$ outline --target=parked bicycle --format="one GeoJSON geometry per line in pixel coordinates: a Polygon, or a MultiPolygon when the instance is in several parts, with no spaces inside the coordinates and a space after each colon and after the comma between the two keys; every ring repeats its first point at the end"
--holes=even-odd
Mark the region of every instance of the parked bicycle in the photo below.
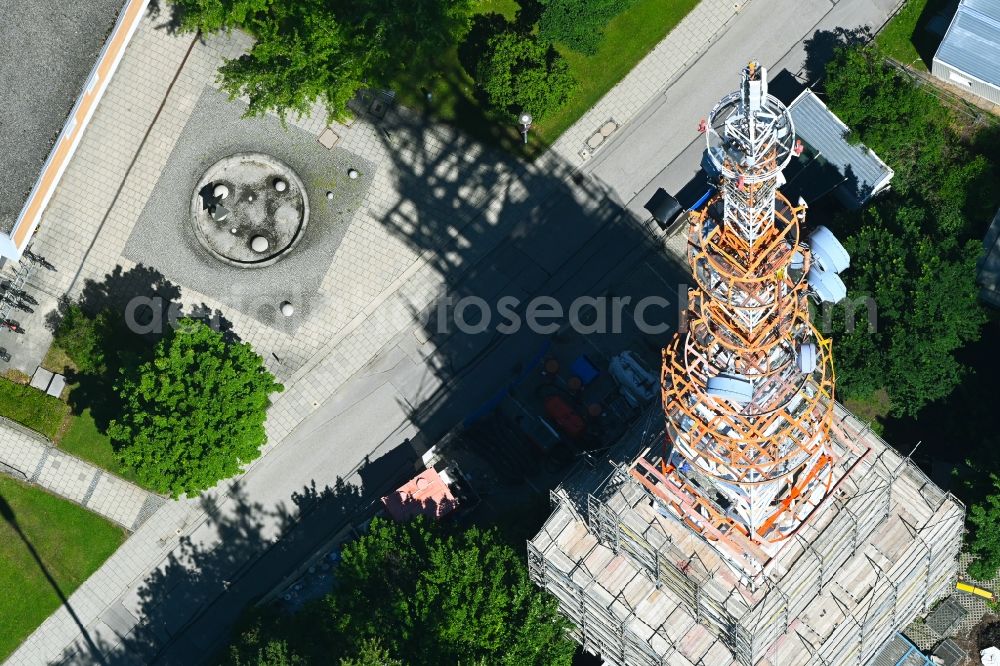
{"type": "Polygon", "coordinates": [[[10,296],[23,302],[33,305],[38,305],[38,301],[24,290],[16,289],[6,289],[10,296]]]}
{"type": "Polygon", "coordinates": [[[11,302],[14,307],[22,311],[29,313],[33,313],[35,310],[26,303],[20,299],[15,297],[16,298],[11,299],[11,302]]]}
{"type": "Polygon", "coordinates": [[[48,270],[53,271],[57,270],[54,266],[43,257],[25,249],[23,256],[32,262],[43,267],[48,270]]]}

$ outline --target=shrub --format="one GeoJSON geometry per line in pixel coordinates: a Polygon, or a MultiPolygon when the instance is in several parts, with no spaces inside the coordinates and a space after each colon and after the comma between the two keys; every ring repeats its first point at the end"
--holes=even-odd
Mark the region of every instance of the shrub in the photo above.
{"type": "Polygon", "coordinates": [[[103,339],[110,329],[110,315],[106,310],[93,317],[86,314],[78,304],[69,304],[54,334],[54,342],[63,349],[79,370],[86,373],[98,373],[103,371],[105,360],[103,339]]]}
{"type": "Polygon", "coordinates": [[[971,530],[968,541],[969,551],[977,557],[968,567],[968,574],[978,581],[988,581],[996,577],[1000,566],[1000,477],[992,474],[993,493],[986,496],[982,502],[970,506],[967,517],[971,530]]]}
{"type": "Polygon", "coordinates": [[[233,343],[201,321],[181,318],[178,328],[171,330],[155,349],[153,359],[123,373],[116,387],[122,401],[122,413],[108,426],[108,434],[119,447],[116,452],[120,462],[133,470],[142,485],[174,496],[203,490],[239,472],[241,465],[259,456],[259,448],[267,441],[264,426],[270,393],[284,389],[266,369],[261,358],[245,343],[233,343]]]}
{"type": "Polygon", "coordinates": [[[540,35],[549,41],[562,43],[574,50],[589,55],[595,54],[602,38],[604,25],[628,8],[635,0],[541,0],[544,7],[538,25],[540,35]]]}
{"type": "Polygon", "coordinates": [[[229,652],[221,662],[226,666],[302,666],[305,662],[293,651],[289,648],[287,642],[283,640],[265,637],[259,622],[240,635],[239,639],[233,642],[229,647],[229,652]]]}
{"type": "Polygon", "coordinates": [[[477,68],[477,83],[485,94],[491,107],[514,120],[523,110],[528,112],[539,121],[564,103],[576,85],[565,61],[549,44],[544,44],[533,37],[513,32],[504,32],[488,40],[486,51],[477,68]]]}

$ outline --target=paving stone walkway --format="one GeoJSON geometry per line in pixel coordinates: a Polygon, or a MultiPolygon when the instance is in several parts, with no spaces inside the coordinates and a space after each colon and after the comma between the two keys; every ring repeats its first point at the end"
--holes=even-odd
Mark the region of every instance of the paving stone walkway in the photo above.
{"type": "Polygon", "coordinates": [[[43,436],[4,419],[0,419],[0,469],[9,475],[39,486],[95,512],[133,532],[139,528],[166,500],[91,464],[56,448],[43,436]]]}

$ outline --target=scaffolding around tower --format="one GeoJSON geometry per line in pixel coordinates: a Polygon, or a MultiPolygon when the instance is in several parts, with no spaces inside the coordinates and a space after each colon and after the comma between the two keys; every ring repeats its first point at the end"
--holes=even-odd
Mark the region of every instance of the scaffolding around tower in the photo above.
{"type": "Polygon", "coordinates": [[[930,481],[911,461],[898,453],[838,404],[836,408],[830,446],[841,481],[795,535],[784,542],[753,577],[734,567],[715,542],[673,516],[656,494],[631,473],[636,446],[641,454],[657,447],[662,430],[643,434],[637,428],[621,441],[610,474],[595,482],[592,469],[583,467],[552,493],[553,513],[527,547],[531,578],[556,596],[562,611],[575,625],[574,636],[586,650],[617,666],[821,666],[864,665],[898,629],[924,614],[953,588],[964,525],[964,505],[930,481]]]}
{"type": "Polygon", "coordinates": [[[699,213],[689,215],[688,258],[694,280],[681,330],[664,349],[661,382],[663,428],[628,433],[614,450],[611,473],[596,480],[588,469],[572,476],[552,494],[553,514],[527,547],[531,578],[554,594],[586,650],[617,666],[788,666],[865,664],[891,636],[947,594],[954,582],[964,526],[964,507],[836,402],[832,344],[810,322],[809,299],[836,300],[843,289],[839,276],[851,259],[830,231],[820,227],[805,233],[806,202],[791,203],[778,191],[782,169],[800,150],[787,108],[767,92],[766,70],[753,61],[741,73],[740,88],[720,101],[699,128],[706,136],[706,152],[720,179],[717,196],[699,213]]]}

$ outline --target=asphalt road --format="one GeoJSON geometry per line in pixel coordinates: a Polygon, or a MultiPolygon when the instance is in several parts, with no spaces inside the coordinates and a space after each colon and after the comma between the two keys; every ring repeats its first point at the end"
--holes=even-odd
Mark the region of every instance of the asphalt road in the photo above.
{"type": "Polygon", "coordinates": [[[771,79],[785,69],[793,75],[801,75],[805,84],[814,83],[806,78],[807,43],[815,38],[817,32],[832,32],[838,28],[852,29],[864,25],[880,27],[899,4],[899,0],[769,0],[750,2],[721,38],[661,94],[652,100],[643,111],[616,135],[612,143],[599,151],[583,169],[607,184],[622,203],[638,214],[654,189],[662,186],[669,192],[679,192],[699,172],[704,138],[697,131],[698,121],[705,117],[721,97],[737,88],[740,71],[750,59],[756,59],[768,68],[771,79]]]}
{"type": "MultiPolygon", "coordinates": [[[[299,509],[292,497],[310,486],[333,486],[345,478],[375,497],[412,472],[409,439],[422,434],[430,442],[484,402],[538,346],[538,337],[528,332],[502,338],[486,335],[475,338],[415,335],[412,330],[399,336],[244,477],[237,500],[231,500],[193,536],[190,552],[163,563],[162,591],[151,599],[136,592],[123,605],[152,619],[159,663],[197,663],[226,641],[226,633],[246,603],[270,589],[347,520],[342,502],[335,501],[295,522],[299,509]]],[[[731,24],[729,30],[584,167],[593,181],[561,185],[527,221],[515,223],[507,241],[457,280],[465,290],[482,295],[554,293],[566,299],[575,294],[599,294],[623,272],[640,261],[667,261],[647,245],[639,225],[618,214],[623,204],[640,215],[645,195],[659,185],[676,192],[696,175],[702,150],[696,126],[722,95],[736,88],[739,70],[752,56],[776,71],[800,72],[805,58],[803,40],[838,26],[880,25],[898,2],[892,0],[754,0],[731,24]],[[610,190],[610,201],[605,200],[602,185],[610,190]]],[[[683,278],[664,264],[662,274],[683,278]]]]}
{"type": "MultiPolygon", "coordinates": [[[[248,602],[263,595],[355,516],[345,514],[339,497],[317,503],[320,508],[290,527],[285,516],[296,509],[288,495],[307,486],[336,487],[341,478],[362,489],[360,511],[413,475],[416,455],[407,440],[421,434],[431,443],[486,402],[540,347],[546,336],[524,328],[512,335],[451,333],[422,343],[411,329],[396,337],[371,364],[353,377],[244,478],[238,493],[223,508],[218,519],[195,533],[196,551],[189,568],[212,571],[212,576],[180,576],[180,583],[163,585],[154,605],[144,603],[148,595],[136,595],[131,607],[152,618],[158,643],[166,639],[166,648],[156,656],[160,663],[194,664],[226,640],[226,632],[248,602]],[[270,542],[283,531],[285,537],[272,546],[270,542]],[[200,607],[192,619],[192,606],[200,607]]],[[[659,254],[642,228],[601,195],[581,207],[580,198],[568,187],[550,197],[541,216],[524,225],[512,242],[502,245],[461,278],[462,291],[491,300],[501,295],[549,294],[566,303],[578,295],[598,294],[642,261],[660,259],[659,275],[666,284],[683,280],[683,272],[659,254]],[[531,248],[544,245],[554,229],[574,230],[574,241],[563,240],[563,256],[528,258],[531,248]],[[532,271],[540,276],[529,293],[524,276],[532,271]]],[[[667,291],[661,283],[646,286],[646,290],[667,291]]]]}

